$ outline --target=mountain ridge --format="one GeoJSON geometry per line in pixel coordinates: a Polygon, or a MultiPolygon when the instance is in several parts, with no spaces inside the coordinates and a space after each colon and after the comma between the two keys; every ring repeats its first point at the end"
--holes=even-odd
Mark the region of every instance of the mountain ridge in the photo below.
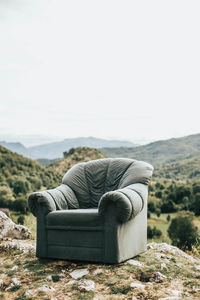
{"type": "Polygon", "coordinates": [[[20,143],[9,143],[4,141],[0,141],[0,145],[5,147],[14,152],[16,152],[30,158],[35,159],[39,159],[43,158],[48,159],[55,159],[62,158],[63,152],[69,150],[70,148],[85,147],[99,148],[108,147],[122,147],[120,146],[129,147],[134,147],[137,145],[129,141],[117,140],[108,140],[99,138],[91,137],[78,137],[76,138],[67,138],[61,141],[57,142],[53,142],[39,145],[30,147],[26,147],[20,143]]]}

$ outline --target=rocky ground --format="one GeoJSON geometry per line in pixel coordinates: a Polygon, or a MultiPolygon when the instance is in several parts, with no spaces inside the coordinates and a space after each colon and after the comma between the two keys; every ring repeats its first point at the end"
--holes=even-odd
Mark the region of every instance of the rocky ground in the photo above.
{"type": "Polygon", "coordinates": [[[137,257],[119,265],[108,265],[66,261],[52,260],[40,260],[35,257],[35,250],[33,241],[7,240],[4,239],[0,245],[0,299],[49,299],[53,300],[60,299],[91,299],[95,300],[108,299],[167,299],[200,299],[200,260],[186,254],[177,248],[164,243],[159,244],[155,243],[149,244],[147,252],[142,254],[137,257]]]}
{"type": "MultiPolygon", "coordinates": [[[[29,236],[29,231],[20,227],[14,230],[15,233],[13,237],[8,227],[9,220],[4,218],[5,222],[1,224],[0,257],[0,299],[13,299],[17,300],[34,299],[48,299],[55,300],[68,299],[77,300],[81,299],[90,300],[90,299],[97,300],[128,299],[132,300],[141,299],[169,300],[182,299],[200,299],[200,261],[199,259],[189,255],[177,248],[164,243],[152,243],[148,245],[148,250],[144,253],[136,257],[118,265],[114,265],[96,264],[81,262],[64,261],[52,259],[45,259],[41,260],[35,257],[35,241],[31,239],[25,240],[19,239],[19,231],[24,236],[29,236]],[[8,237],[5,233],[7,229],[8,237]]],[[[11,222],[9,226],[14,226],[11,222]]]]}

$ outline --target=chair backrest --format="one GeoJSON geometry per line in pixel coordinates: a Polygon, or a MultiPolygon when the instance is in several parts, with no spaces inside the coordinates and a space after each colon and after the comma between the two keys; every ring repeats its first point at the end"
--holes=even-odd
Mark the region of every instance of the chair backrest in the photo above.
{"type": "Polygon", "coordinates": [[[109,191],[112,191],[129,185],[135,183],[141,183],[148,184],[152,175],[153,167],[148,163],[131,159],[121,158],[108,158],[106,159],[100,159],[87,162],[80,163],[74,166],[65,174],[63,178],[62,183],[68,185],[74,192],[79,202],[80,208],[88,208],[97,207],[100,199],[103,194],[109,191]]]}

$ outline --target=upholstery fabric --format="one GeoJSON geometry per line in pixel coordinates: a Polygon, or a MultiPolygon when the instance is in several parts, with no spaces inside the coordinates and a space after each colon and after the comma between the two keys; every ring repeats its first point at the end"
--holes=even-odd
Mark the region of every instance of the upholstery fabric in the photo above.
{"type": "Polygon", "coordinates": [[[98,209],[74,209],[72,210],[62,210],[54,211],[48,214],[47,217],[47,226],[57,227],[61,227],[78,226],[90,227],[101,226],[103,225],[102,220],[98,213],[98,209]]]}
{"type": "Polygon", "coordinates": [[[130,258],[146,250],[147,234],[147,207],[148,187],[153,171],[153,167],[148,163],[131,159],[123,158],[106,158],[77,164],[70,169],[63,177],[62,184],[54,189],[33,193],[29,195],[28,200],[30,210],[37,218],[37,234],[36,255],[39,257],[48,257],[64,259],[80,260],[109,263],[118,263],[130,258]]]}

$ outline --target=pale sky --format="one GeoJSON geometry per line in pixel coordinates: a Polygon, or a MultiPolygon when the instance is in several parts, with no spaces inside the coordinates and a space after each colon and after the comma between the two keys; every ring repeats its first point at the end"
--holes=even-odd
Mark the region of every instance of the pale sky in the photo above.
{"type": "Polygon", "coordinates": [[[26,144],[31,137],[39,138],[41,142],[72,137],[89,136],[124,139],[134,141],[144,140],[148,141],[183,136],[200,132],[200,1],[184,0],[133,1],[85,0],[0,0],[0,140],[21,140],[26,144]]]}

